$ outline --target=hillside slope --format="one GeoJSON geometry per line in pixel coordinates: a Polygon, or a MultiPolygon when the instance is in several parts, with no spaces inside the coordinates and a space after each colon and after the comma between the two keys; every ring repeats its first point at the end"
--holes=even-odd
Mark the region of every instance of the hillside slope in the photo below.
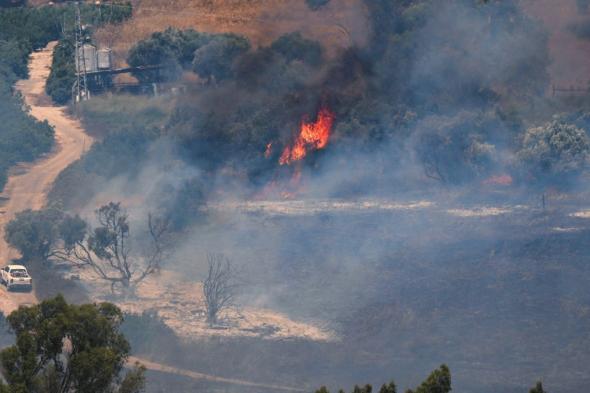
{"type": "Polygon", "coordinates": [[[153,0],[134,1],[134,14],[131,20],[118,26],[110,26],[98,30],[95,36],[100,45],[112,46],[116,62],[120,64],[124,61],[128,49],[138,41],[149,36],[152,32],[164,30],[169,26],[184,29],[189,28],[209,32],[232,32],[245,35],[256,45],[267,45],[282,34],[294,31],[300,31],[307,37],[320,41],[331,52],[339,48],[363,44],[367,38],[369,29],[366,10],[361,0],[332,0],[324,7],[316,11],[309,10],[304,0],[187,0],[175,1],[153,0]]]}

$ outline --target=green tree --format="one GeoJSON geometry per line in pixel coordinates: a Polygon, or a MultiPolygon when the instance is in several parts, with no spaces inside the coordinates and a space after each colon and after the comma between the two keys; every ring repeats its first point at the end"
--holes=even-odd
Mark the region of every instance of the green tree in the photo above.
{"type": "Polygon", "coordinates": [[[62,220],[59,226],[59,233],[62,239],[62,247],[53,251],[51,255],[80,267],[89,267],[102,279],[110,282],[113,292],[117,285],[121,285],[125,291],[146,277],[158,271],[165,252],[164,240],[169,228],[168,220],[148,215],[148,228],[150,244],[143,253],[132,253],[130,245],[131,226],[128,219],[128,214],[119,203],[110,202],[98,209],[95,213],[99,225],[93,229],[89,229],[88,225],[79,217],[69,217],[62,220]]]}
{"type": "Polygon", "coordinates": [[[443,364],[437,369],[432,372],[428,377],[419,387],[414,390],[408,390],[407,393],[447,393],[452,390],[451,385],[451,376],[450,371],[447,365],[443,364]]]}
{"type": "Polygon", "coordinates": [[[5,228],[5,238],[6,242],[18,250],[25,260],[32,260],[36,259],[45,260],[50,256],[59,238],[59,234],[57,225],[63,217],[63,213],[55,209],[48,209],[38,211],[26,210],[17,214],[15,218],[8,223],[5,228]]]}
{"type": "Polygon", "coordinates": [[[75,47],[73,38],[68,39],[62,39],[54,49],[52,62],[51,71],[46,84],[46,92],[56,103],[61,104],[67,103],[71,97],[73,85],[76,79],[75,73],[76,73],[74,60],[75,56],[75,47]]]}
{"type": "Polygon", "coordinates": [[[392,381],[388,383],[390,384],[383,384],[379,391],[379,393],[397,393],[397,388],[395,383],[393,382],[395,381],[392,381]]]}
{"type": "Polygon", "coordinates": [[[154,72],[139,72],[134,74],[140,81],[152,81],[160,79],[169,80],[175,80],[180,74],[180,68],[186,69],[190,68],[194,55],[195,51],[210,41],[212,36],[211,34],[198,32],[191,29],[185,30],[181,30],[169,28],[162,32],[155,32],[149,38],[140,41],[130,49],[127,60],[130,65],[134,67],[143,66],[162,65],[165,69],[154,72]]]}
{"type": "Polygon", "coordinates": [[[590,158],[590,139],[583,129],[579,128],[574,125],[558,121],[554,121],[543,126],[528,129],[524,135],[522,148],[518,154],[521,161],[525,168],[530,171],[533,175],[544,178],[550,178],[555,175],[558,181],[564,175],[575,175],[587,168],[590,158]]]}
{"type": "Polygon", "coordinates": [[[123,318],[121,311],[115,306],[109,303],[78,305],[68,305],[61,295],[33,306],[21,307],[8,316],[8,324],[16,336],[16,344],[0,351],[0,362],[2,366],[2,374],[8,386],[3,386],[4,392],[50,392],[137,393],[143,391],[144,381],[144,368],[140,365],[136,364],[134,369],[126,373],[123,370],[129,355],[130,347],[126,339],[119,331],[123,318]]]}
{"type": "Polygon", "coordinates": [[[210,80],[214,78],[217,82],[232,77],[234,73],[234,63],[239,56],[247,52],[250,48],[250,44],[247,38],[233,34],[224,34],[216,36],[200,48],[195,51],[193,63],[193,70],[201,77],[210,80]]]}
{"type": "Polygon", "coordinates": [[[544,389],[541,381],[538,381],[534,387],[530,389],[529,393],[547,393],[544,389]]]}

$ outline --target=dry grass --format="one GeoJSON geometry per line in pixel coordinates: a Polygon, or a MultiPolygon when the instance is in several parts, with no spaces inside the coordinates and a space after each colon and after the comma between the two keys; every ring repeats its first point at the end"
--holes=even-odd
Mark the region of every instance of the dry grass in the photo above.
{"type": "Polygon", "coordinates": [[[150,276],[136,287],[136,296],[128,299],[112,297],[109,283],[97,278],[90,269],[82,269],[73,271],[80,276],[94,302],[109,301],[116,303],[125,313],[140,314],[144,312],[155,312],[159,318],[179,336],[183,338],[194,339],[211,336],[224,337],[256,337],[268,339],[303,339],[322,342],[337,340],[336,334],[319,321],[307,322],[291,320],[287,315],[268,309],[249,307],[231,307],[219,313],[220,324],[211,328],[206,321],[205,305],[202,293],[202,284],[193,278],[183,276],[175,272],[164,270],[157,276],[150,276]]]}
{"type": "Polygon", "coordinates": [[[339,49],[353,45],[361,45],[366,41],[368,33],[367,12],[361,0],[332,0],[326,7],[314,12],[309,9],[303,0],[135,0],[134,5],[134,16],[130,21],[118,26],[109,26],[96,32],[95,36],[99,44],[112,47],[116,63],[122,65],[129,49],[133,44],[155,32],[171,27],[184,29],[191,28],[201,31],[218,33],[223,32],[232,32],[246,35],[255,46],[266,45],[282,34],[294,31],[301,31],[303,35],[318,40],[326,47],[329,54],[335,54],[339,49]]]}

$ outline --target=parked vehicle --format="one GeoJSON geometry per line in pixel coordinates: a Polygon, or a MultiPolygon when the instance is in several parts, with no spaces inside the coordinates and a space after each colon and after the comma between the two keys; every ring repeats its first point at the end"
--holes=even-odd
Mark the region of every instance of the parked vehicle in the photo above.
{"type": "Polygon", "coordinates": [[[32,279],[28,273],[27,269],[21,265],[9,265],[1,269],[1,279],[3,284],[6,285],[7,290],[19,288],[31,290],[32,288],[32,279]]]}

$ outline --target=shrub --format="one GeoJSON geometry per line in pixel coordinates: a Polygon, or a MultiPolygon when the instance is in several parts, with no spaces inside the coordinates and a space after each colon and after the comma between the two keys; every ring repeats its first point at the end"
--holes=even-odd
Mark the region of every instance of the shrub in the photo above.
{"type": "Polygon", "coordinates": [[[522,164],[530,173],[539,178],[558,180],[560,176],[575,175],[587,168],[590,158],[590,140],[584,130],[573,125],[558,121],[554,121],[542,126],[528,129],[524,135],[522,147],[518,154],[522,164]]]}

